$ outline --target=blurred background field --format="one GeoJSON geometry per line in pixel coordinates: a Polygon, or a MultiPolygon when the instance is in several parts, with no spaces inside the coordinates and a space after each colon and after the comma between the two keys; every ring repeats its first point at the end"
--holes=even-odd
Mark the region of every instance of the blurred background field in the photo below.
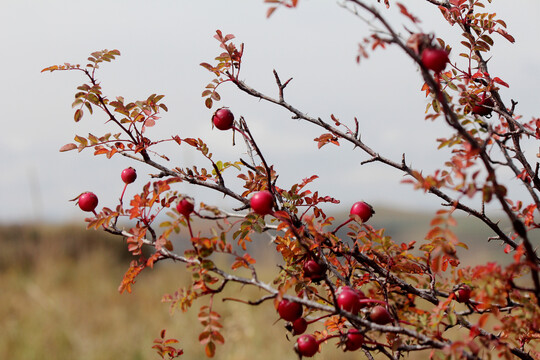
{"type": "MultiPolygon", "coordinates": [[[[198,307],[207,304],[207,298],[198,301],[189,313],[176,312],[171,317],[168,304],[160,302],[163,294],[170,293],[187,284],[189,275],[181,263],[160,263],[152,270],[144,271],[139,277],[131,294],[118,294],[118,286],[131,259],[121,238],[111,236],[101,231],[85,230],[84,223],[73,225],[4,225],[0,227],[0,291],[0,358],[13,360],[50,359],[159,359],[151,345],[162,329],[167,329],[167,337],[177,338],[185,352],[184,359],[205,359],[203,348],[197,340],[202,328],[197,319],[198,307]]],[[[254,307],[231,301],[215,301],[215,309],[223,315],[225,344],[218,347],[215,359],[297,359],[292,350],[293,342],[287,339],[283,321],[279,321],[271,302],[254,307]]],[[[386,228],[388,233],[400,241],[417,240],[420,244],[429,227],[430,215],[400,213],[379,209],[372,225],[386,228]]],[[[458,250],[463,262],[471,264],[484,261],[495,261],[494,253],[499,245],[485,242],[490,233],[471,219],[459,218],[458,235],[472,247],[469,251],[458,250]]],[[[258,258],[262,263],[264,280],[269,281],[276,268],[269,251],[270,244],[262,239],[255,252],[267,254],[258,258]]],[[[356,359],[364,357],[357,353],[344,354],[330,343],[316,359],[356,359]]],[[[238,296],[239,292],[254,299],[263,294],[256,290],[232,285],[223,296],[238,296]]]]}

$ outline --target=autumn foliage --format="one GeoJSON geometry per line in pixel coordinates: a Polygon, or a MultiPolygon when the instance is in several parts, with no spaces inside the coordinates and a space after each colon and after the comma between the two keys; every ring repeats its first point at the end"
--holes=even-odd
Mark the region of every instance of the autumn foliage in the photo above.
{"type": "MultiPolygon", "coordinates": [[[[250,158],[231,161],[217,160],[203,139],[172,134],[166,139],[151,139],[144,130],[159,125],[160,116],[168,110],[161,95],[153,94],[141,101],[128,101],[119,95],[113,99],[103,93],[97,75],[99,67],[121,55],[118,50],[93,52],[87,65],[54,65],[43,71],[79,71],[87,81],[76,89],[74,121],[97,110],[106,112],[112,132],[100,135],[75,136],[75,142],[63,146],[60,151],[91,150],[97,156],[125,156],[126,160],[144,162],[154,173],[130,201],[121,199],[115,208],[97,208],[86,221],[89,229],[104,230],[126,240],[126,249],[135,257],[120,284],[119,292],[131,292],[138,275],[159,261],[174,261],[192,274],[192,284],[162,298],[173,310],[189,311],[199,298],[200,341],[211,358],[227,337],[220,321],[220,294],[231,282],[259,288],[264,294],[258,299],[224,299],[244,302],[248,307],[271,301],[294,338],[299,356],[316,357],[320,348],[337,344],[345,351],[360,351],[370,360],[376,353],[393,360],[421,351],[428,359],[540,358],[540,259],[536,253],[540,183],[538,162],[523,152],[523,142],[540,140],[540,118],[523,119],[515,112],[517,103],[500,97],[499,89],[510,85],[490,71],[487,60],[497,61],[496,41],[514,41],[500,15],[489,12],[489,4],[471,0],[426,1],[433,5],[433,15],[441,15],[453,30],[462,33],[461,43],[453,44],[419,30],[406,36],[385,19],[385,7],[397,6],[409,28],[421,29],[420,19],[401,4],[390,1],[346,0],[343,5],[362,20],[368,16],[378,28],[359,43],[358,62],[369,61],[370,52],[398,46],[410,59],[425,83],[421,89],[429,100],[425,120],[445,122],[453,135],[439,140],[439,148],[450,148],[449,158],[432,174],[410,166],[405,159],[389,159],[362,140],[357,119],[342,122],[336,114],[327,119],[310,115],[287,101],[285,91],[291,82],[274,73],[278,97],[266,95],[240,79],[244,50],[233,35],[217,31],[215,37],[221,50],[215,60],[201,64],[213,78],[201,94],[208,109],[223,100],[218,92],[222,86],[233,86],[240,92],[285,109],[294,118],[321,129],[321,135],[315,139],[314,149],[348,143],[371,158],[364,164],[380,163],[404,173],[404,185],[418,189],[418,196],[435,196],[442,202],[424,239],[407,243],[396,243],[384,229],[370,226],[371,206],[362,203],[362,212],[351,208],[350,218],[335,219],[321,210],[321,204],[338,204],[338,200],[311,190],[318,175],[306,174],[304,179],[288,188],[281,184],[273,164],[268,163],[256,140],[265,135],[253,133],[239,108],[215,113],[213,121],[224,137],[244,138],[250,158]],[[467,214],[493,231],[485,246],[498,246],[508,260],[506,265],[492,262],[472,267],[461,266],[456,247],[468,248],[466,242],[455,235],[455,213],[467,214]],[[268,251],[275,251],[282,259],[271,284],[259,280],[257,259],[246,249],[254,236],[269,235],[268,251]],[[195,201],[175,188],[180,181],[207,188],[237,201],[235,209],[223,209],[195,201]],[[156,151],[156,145],[165,142],[199,151],[202,165],[189,167],[169,163],[167,156],[156,151]],[[506,196],[510,183],[499,176],[502,170],[514,173],[513,181],[526,188],[526,195],[519,199],[506,196]],[[511,229],[507,229],[483,210],[486,203],[494,203],[502,209],[511,229]],[[190,246],[183,252],[176,251],[171,240],[178,232],[189,235],[190,246]],[[205,219],[206,231],[194,233],[191,224],[193,218],[205,219]],[[244,183],[242,188],[231,187],[226,180],[233,175],[244,183]],[[230,267],[217,266],[216,257],[230,256],[230,267]],[[132,225],[126,228],[118,226],[119,220],[132,225]],[[143,247],[153,250],[145,257],[143,247]]],[[[171,359],[182,355],[174,339],[166,339],[164,330],[153,346],[161,357],[171,359]]],[[[296,8],[299,1],[269,0],[268,17],[281,8],[296,8]]],[[[133,184],[126,181],[125,186],[138,186],[141,176],[133,184]]]]}

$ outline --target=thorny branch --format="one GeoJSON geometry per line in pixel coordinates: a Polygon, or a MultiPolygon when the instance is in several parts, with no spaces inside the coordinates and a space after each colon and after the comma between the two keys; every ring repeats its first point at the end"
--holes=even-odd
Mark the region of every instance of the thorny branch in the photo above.
{"type": "MultiPolygon", "coordinates": [[[[280,106],[290,111],[295,119],[302,119],[327,130],[333,134],[354,144],[372,157],[372,161],[377,161],[402,171],[414,177],[414,171],[404,163],[398,163],[383,157],[356,137],[341,131],[319,118],[310,117],[284,100],[281,84],[276,72],[274,72],[280,93],[279,99],[275,99],[263,94],[249,86],[244,82],[238,79],[231,79],[239,89],[250,95],[280,106]]],[[[525,246],[528,258],[532,265],[531,274],[535,286],[538,302],[540,305],[540,280],[538,274],[537,265],[540,264],[540,259],[531,244],[522,221],[516,215],[509,206],[504,196],[500,191],[495,194],[504,211],[510,219],[515,231],[522,239],[525,246]]],[[[501,187],[498,181],[489,156],[483,147],[460,123],[455,113],[444,98],[442,105],[446,122],[450,126],[475,149],[479,149],[479,155],[488,174],[488,178],[496,189],[501,187]]],[[[393,43],[397,44],[404,52],[416,62],[421,69],[423,78],[435,94],[440,94],[440,87],[434,78],[425,67],[418,56],[404,44],[400,37],[390,25],[375,8],[357,0],[347,0],[364,9],[376,18],[383,25],[390,35],[393,43]]],[[[519,245],[502,231],[499,226],[484,214],[465,205],[458,200],[450,197],[439,188],[432,186],[427,190],[442,199],[448,204],[476,217],[487,225],[497,234],[499,238],[515,250],[519,245]]],[[[530,166],[522,155],[521,160],[532,179],[535,175],[530,166]]],[[[496,91],[491,91],[498,104],[499,109],[505,109],[501,99],[496,91]]],[[[519,145],[519,135],[513,135],[516,152],[523,154],[519,145]]],[[[481,65],[487,73],[487,63],[481,59],[481,65]]],[[[516,122],[513,118],[508,124],[513,124],[516,122]]],[[[515,127],[511,126],[510,131],[516,131],[515,127]]],[[[507,114],[510,118],[512,114],[507,114]]]]}

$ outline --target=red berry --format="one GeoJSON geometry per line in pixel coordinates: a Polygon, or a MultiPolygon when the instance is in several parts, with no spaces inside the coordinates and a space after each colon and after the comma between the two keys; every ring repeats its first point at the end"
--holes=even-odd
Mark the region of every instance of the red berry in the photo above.
{"type": "Polygon", "coordinates": [[[319,281],[323,279],[324,278],[324,274],[326,270],[326,267],[319,264],[314,260],[310,259],[310,260],[305,261],[303,266],[304,276],[307,278],[311,279],[313,281],[319,281]]]}
{"type": "Polygon", "coordinates": [[[319,348],[319,343],[313,335],[307,334],[299,337],[296,344],[295,349],[301,356],[310,357],[314,356],[318,352],[319,348]]]}
{"type": "Polygon", "coordinates": [[[369,315],[369,318],[371,321],[380,325],[384,325],[389,323],[393,321],[393,319],[391,315],[385,307],[378,305],[374,307],[373,307],[369,315]]]}
{"type": "Polygon", "coordinates": [[[303,313],[303,309],[302,304],[284,299],[279,302],[278,308],[278,312],[281,318],[287,321],[293,322],[301,317],[303,313]]]}
{"type": "Polygon", "coordinates": [[[353,289],[349,287],[343,286],[345,287],[341,287],[339,293],[337,297],[337,304],[340,309],[344,310],[353,314],[357,314],[360,309],[360,296],[358,292],[353,289]]]}
{"type": "Polygon", "coordinates": [[[364,337],[362,333],[356,329],[350,329],[347,334],[345,344],[345,350],[348,351],[354,351],[360,348],[364,343],[364,337]]]}
{"type": "Polygon", "coordinates": [[[435,48],[427,48],[422,51],[421,60],[425,67],[438,73],[442,72],[449,61],[448,53],[446,50],[435,48]]]}
{"type": "Polygon", "coordinates": [[[272,213],[273,201],[273,196],[268,190],[264,190],[256,193],[253,195],[250,201],[250,205],[254,212],[260,215],[266,215],[272,213]]]}
{"type": "Polygon", "coordinates": [[[137,176],[136,171],[134,168],[130,167],[125,169],[124,169],[121,174],[121,177],[124,183],[128,184],[132,183],[136,180],[137,176]]]}
{"type": "Polygon", "coordinates": [[[292,322],[292,325],[293,335],[298,335],[303,334],[306,330],[308,325],[307,321],[303,318],[298,318],[292,322]]]}
{"type": "Polygon", "coordinates": [[[228,130],[232,128],[233,126],[234,120],[234,116],[232,112],[228,109],[226,108],[220,108],[213,114],[212,121],[214,125],[215,126],[220,130],[228,130]]]}
{"type": "Polygon", "coordinates": [[[78,204],[81,210],[85,211],[90,212],[94,211],[98,204],[98,199],[96,195],[94,193],[90,192],[86,192],[82,194],[81,194],[78,199],[78,204]]]}
{"type": "Polygon", "coordinates": [[[375,215],[375,213],[372,207],[368,203],[361,201],[362,202],[358,202],[354,203],[352,207],[351,206],[350,214],[359,216],[361,218],[362,222],[365,222],[371,218],[374,213],[375,215]]]}
{"type": "Polygon", "coordinates": [[[472,111],[473,114],[476,114],[482,116],[486,116],[491,114],[492,110],[493,109],[487,107],[492,107],[494,106],[494,101],[490,98],[485,98],[481,100],[477,104],[473,106],[472,111]]]}
{"type": "Polygon", "coordinates": [[[192,199],[187,197],[183,197],[177,204],[176,208],[178,212],[186,217],[190,217],[188,216],[193,212],[194,208],[194,203],[192,199]]]}
{"type": "Polygon", "coordinates": [[[456,297],[456,300],[461,303],[465,303],[469,301],[471,296],[471,289],[469,286],[465,285],[462,286],[462,287],[458,289],[455,293],[456,297]]]}

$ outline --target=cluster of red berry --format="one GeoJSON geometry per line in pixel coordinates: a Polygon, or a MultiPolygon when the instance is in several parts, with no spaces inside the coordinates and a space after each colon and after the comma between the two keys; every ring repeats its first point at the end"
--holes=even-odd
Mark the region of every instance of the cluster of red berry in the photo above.
{"type": "MultiPolygon", "coordinates": [[[[416,48],[420,53],[421,62],[426,68],[435,72],[436,74],[440,74],[446,67],[446,66],[450,61],[448,52],[444,49],[430,45],[430,41],[426,40],[428,36],[424,34],[416,34],[411,37],[411,43],[424,42],[421,46],[416,45],[416,48]]],[[[486,97],[485,92],[480,99],[472,107],[471,113],[482,116],[490,116],[495,103],[491,97],[486,97]]]]}
{"type": "MultiPolygon", "coordinates": [[[[288,322],[287,327],[294,336],[299,335],[295,347],[296,352],[301,356],[312,357],[319,351],[320,344],[331,338],[339,337],[341,346],[347,351],[355,351],[367,342],[362,332],[354,328],[348,329],[346,333],[332,335],[319,339],[314,334],[304,334],[310,324],[314,323],[329,315],[310,320],[304,317],[303,304],[283,298],[279,303],[277,309],[280,318],[288,322]]],[[[354,315],[365,314],[365,319],[379,325],[386,325],[394,322],[394,318],[388,309],[388,305],[385,301],[368,298],[361,290],[346,286],[341,286],[336,292],[336,308],[354,315]]],[[[275,206],[274,195],[268,189],[254,193],[250,200],[250,206],[253,211],[260,216],[271,215],[275,206]]],[[[422,51],[421,58],[426,68],[438,72],[444,69],[448,61],[448,53],[441,49],[427,48],[422,51]]],[[[328,268],[326,264],[317,259],[309,258],[303,262],[303,277],[315,283],[325,280],[328,268]]],[[[351,221],[356,220],[367,222],[375,213],[371,205],[362,201],[353,204],[350,211],[350,218],[335,229],[334,234],[340,228],[351,221]]],[[[234,128],[234,116],[228,108],[221,108],[214,113],[212,120],[213,125],[221,130],[228,130],[234,128]]],[[[83,211],[94,212],[98,204],[98,197],[93,192],[85,192],[78,197],[78,204],[83,211]]],[[[176,207],[178,213],[184,216],[190,226],[189,217],[194,211],[194,202],[192,198],[184,196],[179,198],[176,207]]],[[[457,301],[464,303],[469,301],[471,294],[471,289],[466,284],[458,288],[454,294],[457,301]]],[[[136,180],[137,176],[135,169],[130,167],[122,170],[121,177],[126,186],[136,180]]],[[[482,109],[473,109],[473,113],[484,114],[482,109]]],[[[490,99],[481,100],[488,105],[490,99]]]]}
{"type": "MultiPolygon", "coordinates": [[[[299,355],[306,357],[313,357],[318,351],[321,343],[338,336],[332,335],[318,340],[313,334],[303,334],[307,329],[309,324],[316,322],[322,318],[307,320],[303,317],[303,308],[302,304],[292,301],[283,298],[279,303],[277,311],[280,317],[290,323],[287,327],[291,330],[293,335],[300,335],[296,342],[295,349],[299,355]]],[[[391,323],[394,319],[385,306],[381,305],[373,306],[369,304],[385,303],[379,300],[368,299],[361,290],[350,288],[352,287],[344,286],[338,289],[336,299],[337,307],[342,310],[353,314],[358,315],[361,309],[371,306],[367,314],[367,319],[376,324],[383,325],[391,323]]],[[[346,333],[339,335],[341,344],[345,351],[354,351],[360,348],[364,344],[365,340],[363,334],[358,329],[348,329],[346,333]]],[[[307,276],[314,276],[310,271],[307,276]]],[[[320,272],[315,275],[321,276],[320,272]]]]}

